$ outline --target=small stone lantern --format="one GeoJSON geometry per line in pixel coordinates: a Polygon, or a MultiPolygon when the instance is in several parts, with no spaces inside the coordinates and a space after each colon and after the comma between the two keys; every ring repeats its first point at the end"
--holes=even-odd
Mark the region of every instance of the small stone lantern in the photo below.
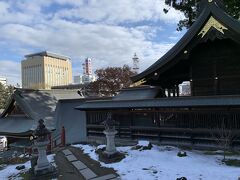
{"type": "Polygon", "coordinates": [[[117,131],[115,129],[115,122],[112,118],[112,114],[110,112],[107,114],[107,118],[106,121],[104,121],[105,130],[103,131],[106,136],[107,141],[106,150],[103,152],[109,156],[113,155],[113,154],[117,153],[117,151],[115,145],[115,136],[117,133],[117,131]]]}

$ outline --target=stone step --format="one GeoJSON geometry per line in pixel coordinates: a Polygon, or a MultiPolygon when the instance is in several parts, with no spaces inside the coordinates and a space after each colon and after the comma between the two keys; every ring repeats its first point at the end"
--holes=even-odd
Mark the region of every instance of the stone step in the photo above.
{"type": "Polygon", "coordinates": [[[88,168],[87,167],[85,164],[78,160],[79,161],[76,161],[72,162],[73,166],[77,169],[80,170],[88,168]]]}
{"type": "Polygon", "coordinates": [[[65,156],[70,155],[72,155],[72,152],[68,149],[63,150],[61,151],[63,152],[65,156]]]}
{"type": "Polygon", "coordinates": [[[121,180],[121,178],[119,177],[117,177],[115,178],[109,180],[121,180]]]}
{"type": "Polygon", "coordinates": [[[64,149],[66,150],[62,150],[62,152],[65,156],[70,163],[71,161],[71,163],[79,172],[86,180],[116,180],[120,180],[120,178],[113,174],[104,175],[104,176],[97,177],[97,174],[96,174],[90,169],[82,162],[76,158],[72,152],[68,149],[64,149]]]}
{"type": "Polygon", "coordinates": [[[68,161],[72,162],[73,161],[77,161],[77,158],[73,155],[67,155],[69,156],[65,156],[68,160],[68,161]]]}
{"type": "Polygon", "coordinates": [[[79,171],[81,174],[82,175],[83,175],[86,180],[87,180],[97,177],[97,176],[91,169],[87,168],[79,171]]]}
{"type": "Polygon", "coordinates": [[[109,175],[106,175],[98,177],[91,179],[92,180],[109,180],[113,178],[116,178],[116,175],[112,174],[107,174],[109,175]]]}

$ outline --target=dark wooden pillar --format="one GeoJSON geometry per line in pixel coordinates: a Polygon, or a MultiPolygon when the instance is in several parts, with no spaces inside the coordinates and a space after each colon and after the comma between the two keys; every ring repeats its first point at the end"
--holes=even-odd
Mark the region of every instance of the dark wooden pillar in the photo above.
{"type": "Polygon", "coordinates": [[[218,81],[218,77],[217,70],[216,59],[214,62],[214,93],[215,95],[219,94],[218,81]]]}
{"type": "Polygon", "coordinates": [[[179,97],[179,87],[180,86],[176,85],[176,89],[177,97],[179,97]]]}
{"type": "Polygon", "coordinates": [[[191,96],[194,96],[195,95],[194,90],[193,78],[192,71],[192,66],[190,66],[190,86],[191,94],[190,92],[191,96]]]}
{"type": "Polygon", "coordinates": [[[49,155],[52,151],[52,137],[51,132],[48,136],[49,144],[47,147],[47,152],[49,155]]]}
{"type": "Polygon", "coordinates": [[[190,86],[191,94],[190,92],[191,96],[194,96],[195,95],[194,90],[194,86],[193,88],[194,84],[193,86],[193,81],[194,80],[190,79],[190,86]]]}
{"type": "Polygon", "coordinates": [[[131,120],[130,128],[129,128],[131,139],[134,139],[133,134],[132,128],[134,119],[134,112],[133,110],[130,114],[131,120]]]}
{"type": "Polygon", "coordinates": [[[167,89],[168,97],[172,96],[170,94],[170,89],[167,89]]]}
{"type": "Polygon", "coordinates": [[[217,95],[219,94],[218,81],[218,77],[215,77],[214,80],[214,92],[215,90],[214,94],[217,95]]]}

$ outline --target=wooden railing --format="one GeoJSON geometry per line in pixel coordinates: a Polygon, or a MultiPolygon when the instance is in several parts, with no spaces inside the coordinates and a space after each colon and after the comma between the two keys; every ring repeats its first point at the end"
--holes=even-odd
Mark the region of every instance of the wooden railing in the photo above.
{"type": "Polygon", "coordinates": [[[64,147],[66,145],[65,136],[65,130],[64,126],[63,126],[60,133],[55,135],[54,138],[53,136],[50,142],[51,142],[51,148],[53,149],[59,147],[64,147]]]}

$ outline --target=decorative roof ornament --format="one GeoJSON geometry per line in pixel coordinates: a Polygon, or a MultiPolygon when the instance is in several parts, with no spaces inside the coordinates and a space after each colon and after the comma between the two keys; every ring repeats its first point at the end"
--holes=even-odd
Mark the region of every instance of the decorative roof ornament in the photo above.
{"type": "Polygon", "coordinates": [[[223,25],[223,24],[218,21],[213,17],[211,16],[207,22],[199,33],[198,35],[201,35],[201,38],[203,38],[211,28],[212,27],[214,28],[223,34],[224,34],[224,30],[228,30],[228,28],[223,25]]]}
{"type": "Polygon", "coordinates": [[[144,78],[130,85],[130,87],[134,87],[139,86],[145,83],[146,81],[146,79],[144,78]]]}

